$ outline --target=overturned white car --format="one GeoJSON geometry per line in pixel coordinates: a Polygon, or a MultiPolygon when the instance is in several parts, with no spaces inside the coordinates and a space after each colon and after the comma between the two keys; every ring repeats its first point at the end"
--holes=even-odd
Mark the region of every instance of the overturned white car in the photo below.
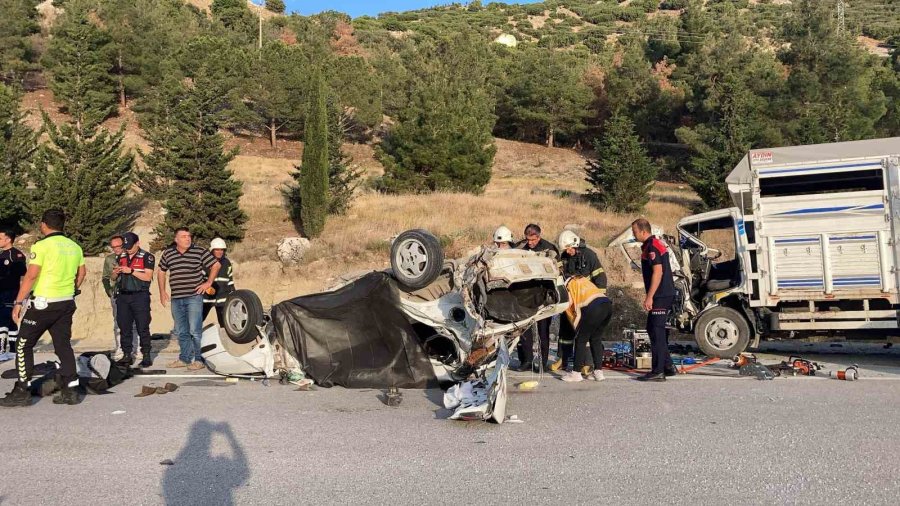
{"type": "Polygon", "coordinates": [[[467,258],[445,261],[438,239],[424,230],[409,230],[396,238],[391,249],[391,269],[354,276],[333,290],[284,301],[264,312],[258,297],[248,289],[235,291],[226,302],[225,330],[212,326],[203,333],[202,352],[209,368],[218,374],[231,375],[259,374],[274,377],[300,371],[321,386],[340,385],[351,388],[413,388],[469,382],[461,391],[482,393],[459,398],[453,417],[504,420],[506,374],[510,351],[521,335],[537,321],[565,311],[569,298],[555,257],[551,254],[483,247],[467,258]]]}

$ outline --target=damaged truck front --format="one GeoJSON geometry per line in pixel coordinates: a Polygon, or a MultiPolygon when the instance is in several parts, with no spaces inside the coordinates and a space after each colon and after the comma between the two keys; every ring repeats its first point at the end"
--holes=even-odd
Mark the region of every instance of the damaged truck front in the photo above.
{"type": "Polygon", "coordinates": [[[750,150],[726,179],[734,207],[687,217],[678,223],[677,237],[667,238],[678,270],[674,269],[679,297],[671,322],[684,332],[692,332],[700,349],[709,356],[730,358],[767,337],[803,337],[816,332],[849,337],[881,338],[898,332],[900,239],[900,137],[816,145],[750,150]]]}

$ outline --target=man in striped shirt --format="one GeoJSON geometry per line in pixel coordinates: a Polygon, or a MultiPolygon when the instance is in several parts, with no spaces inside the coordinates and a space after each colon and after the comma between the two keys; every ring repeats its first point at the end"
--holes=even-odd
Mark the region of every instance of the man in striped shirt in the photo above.
{"type": "Polygon", "coordinates": [[[205,367],[201,356],[201,338],[203,318],[203,295],[212,285],[221,267],[219,263],[207,249],[193,245],[190,231],[186,228],[180,228],[175,231],[175,243],[163,252],[159,265],[158,280],[161,302],[165,307],[171,298],[171,309],[175,325],[175,332],[179,340],[180,358],[167,365],[171,368],[186,367],[191,370],[201,369],[205,367]],[[166,273],[169,273],[169,285],[171,296],[166,290],[166,273]],[[205,274],[208,269],[210,275],[205,274]]]}

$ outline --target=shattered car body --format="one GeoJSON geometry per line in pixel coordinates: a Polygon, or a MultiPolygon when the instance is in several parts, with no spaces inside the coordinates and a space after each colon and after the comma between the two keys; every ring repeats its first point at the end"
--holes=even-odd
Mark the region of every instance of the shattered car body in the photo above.
{"type": "MultiPolygon", "coordinates": [[[[255,315],[256,295],[239,290],[226,303],[226,329],[209,328],[203,333],[202,350],[210,370],[228,375],[261,374],[274,378],[296,370],[323,386],[336,384],[351,388],[423,387],[437,383],[443,386],[472,382],[488,394],[461,399],[452,418],[504,420],[509,351],[535,322],[563,312],[568,305],[568,294],[554,254],[483,247],[466,258],[446,261],[432,249],[429,261],[441,260],[438,273],[410,288],[396,271],[403,266],[353,277],[331,291],[296,298],[275,305],[267,314],[255,315]]],[[[397,251],[397,259],[406,257],[397,251]]]]}

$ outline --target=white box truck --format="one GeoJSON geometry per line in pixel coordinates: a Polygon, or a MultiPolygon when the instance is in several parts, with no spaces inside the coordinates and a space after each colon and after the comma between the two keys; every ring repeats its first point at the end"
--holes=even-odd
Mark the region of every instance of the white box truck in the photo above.
{"type": "Polygon", "coordinates": [[[883,337],[897,332],[900,299],[900,137],[828,144],[751,150],[738,164],[726,179],[734,207],[691,216],[679,221],[677,238],[667,238],[675,255],[678,296],[672,322],[683,332],[692,332],[701,350],[707,355],[730,358],[768,336],[801,337],[810,333],[865,334],[883,337]]]}

